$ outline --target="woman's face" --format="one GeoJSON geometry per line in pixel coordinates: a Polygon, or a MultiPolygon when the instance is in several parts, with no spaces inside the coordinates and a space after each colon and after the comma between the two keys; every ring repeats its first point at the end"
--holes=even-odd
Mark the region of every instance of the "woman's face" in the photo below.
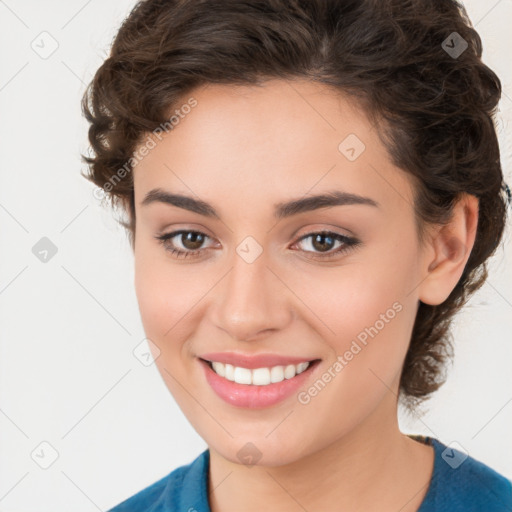
{"type": "Polygon", "coordinates": [[[304,81],[290,82],[275,80],[262,87],[208,86],[196,90],[184,102],[176,126],[171,132],[153,138],[155,142],[134,169],[136,215],[135,260],[135,286],[146,336],[152,341],[156,363],[165,383],[190,422],[211,448],[233,462],[255,461],[268,466],[290,463],[364,431],[394,425],[399,378],[417,310],[423,255],[416,232],[411,185],[405,173],[393,166],[375,130],[364,114],[326,86],[304,81]],[[255,377],[260,384],[237,383],[218,375],[201,359],[239,363],[233,378],[244,383],[255,377]],[[299,362],[317,361],[295,377],[276,368],[299,362]],[[227,357],[263,355],[281,355],[281,360],[232,360],[227,357]],[[339,194],[339,205],[312,200],[313,196],[339,194]],[[169,195],[187,196],[180,208],[169,195]],[[184,230],[162,242],[157,237],[184,230]],[[190,253],[176,256],[171,249],[190,253]],[[269,368],[254,373],[250,368],[269,368]]]}

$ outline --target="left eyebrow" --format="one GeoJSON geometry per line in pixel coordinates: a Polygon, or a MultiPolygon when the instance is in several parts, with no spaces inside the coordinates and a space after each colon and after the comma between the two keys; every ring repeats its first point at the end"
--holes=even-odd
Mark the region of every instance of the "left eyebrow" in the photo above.
{"type": "Polygon", "coordinates": [[[339,191],[330,191],[319,195],[311,196],[275,204],[275,217],[280,219],[292,216],[301,213],[329,207],[349,205],[367,205],[379,208],[378,202],[370,198],[351,193],[339,191]]]}
{"type": "MultiPolygon", "coordinates": [[[[293,216],[298,214],[323,208],[347,205],[367,205],[379,208],[379,203],[371,198],[351,193],[339,191],[330,191],[325,193],[318,195],[295,199],[285,202],[281,202],[274,205],[274,215],[277,219],[281,219],[293,216]]],[[[156,188],[148,192],[140,204],[144,206],[157,202],[171,205],[211,218],[221,219],[214,206],[204,201],[188,196],[180,194],[175,194],[156,188]]]]}

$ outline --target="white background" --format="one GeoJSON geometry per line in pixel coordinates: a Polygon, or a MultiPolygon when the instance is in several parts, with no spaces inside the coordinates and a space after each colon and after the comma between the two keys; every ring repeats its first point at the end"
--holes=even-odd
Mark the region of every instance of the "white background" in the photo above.
{"type": "MultiPolygon", "coordinates": [[[[81,175],[80,153],[87,152],[86,123],[80,112],[80,102],[85,86],[107,54],[116,30],[135,2],[126,0],[104,2],[97,0],[37,1],[0,0],[0,234],[0,512],[87,512],[109,508],[196,457],[207,446],[184,417],[164,385],[154,365],[145,367],[131,353],[144,337],[133,287],[133,261],[126,235],[92,193],[93,188],[81,175]],[[43,60],[30,46],[45,30],[59,43],[56,52],[43,60]],[[47,264],[37,260],[31,249],[42,237],[48,237],[59,251],[47,264]],[[58,459],[47,469],[43,469],[30,457],[35,449],[41,463],[51,458],[51,449],[39,444],[46,440],[58,453],[58,459]]],[[[471,454],[512,479],[512,269],[512,247],[509,227],[505,244],[495,256],[489,280],[458,319],[455,332],[456,358],[447,383],[428,404],[428,411],[421,417],[401,418],[402,431],[433,435],[447,444],[455,440],[471,454]]],[[[499,129],[504,169],[512,185],[510,123],[512,119],[511,49],[512,0],[485,2],[474,0],[466,2],[470,16],[484,40],[484,61],[501,76],[505,93],[500,105],[499,129]]]]}

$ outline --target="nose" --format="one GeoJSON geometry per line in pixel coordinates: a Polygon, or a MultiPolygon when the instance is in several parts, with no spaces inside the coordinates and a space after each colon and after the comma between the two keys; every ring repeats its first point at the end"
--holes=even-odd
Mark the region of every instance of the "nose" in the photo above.
{"type": "Polygon", "coordinates": [[[213,313],[212,318],[217,327],[227,332],[231,338],[237,341],[246,341],[257,340],[273,331],[278,331],[286,327],[291,321],[293,317],[293,305],[290,300],[290,293],[286,286],[275,270],[269,267],[268,260],[263,252],[256,260],[249,263],[237,254],[233,257],[233,264],[229,271],[218,287],[217,294],[212,302],[213,313]]]}

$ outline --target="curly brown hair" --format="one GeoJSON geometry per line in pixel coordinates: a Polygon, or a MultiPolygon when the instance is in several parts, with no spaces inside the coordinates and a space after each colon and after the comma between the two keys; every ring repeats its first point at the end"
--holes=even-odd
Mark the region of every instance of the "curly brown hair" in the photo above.
{"type": "Polygon", "coordinates": [[[113,207],[121,206],[129,221],[120,223],[126,228],[133,248],[135,236],[135,213],[132,168],[134,152],[144,135],[169,124],[169,114],[192,89],[204,84],[263,85],[269,79],[306,79],[331,86],[353,98],[373,122],[379,123],[381,137],[395,165],[408,172],[414,184],[414,204],[420,241],[427,223],[442,224],[450,219],[453,205],[463,192],[479,198],[479,217],[476,239],[460,280],[446,300],[437,306],[420,302],[400,381],[400,399],[411,410],[445,382],[446,364],[453,354],[450,326],[454,315],[487,278],[486,260],[494,253],[503,235],[507,211],[494,118],[502,87],[496,74],[481,61],[482,44],[461,3],[450,0],[147,0],[138,2],[121,25],[108,56],[84,92],[81,109],[90,125],[88,135],[95,157],[81,156],[88,165],[87,179],[102,188],[113,207]]]}

